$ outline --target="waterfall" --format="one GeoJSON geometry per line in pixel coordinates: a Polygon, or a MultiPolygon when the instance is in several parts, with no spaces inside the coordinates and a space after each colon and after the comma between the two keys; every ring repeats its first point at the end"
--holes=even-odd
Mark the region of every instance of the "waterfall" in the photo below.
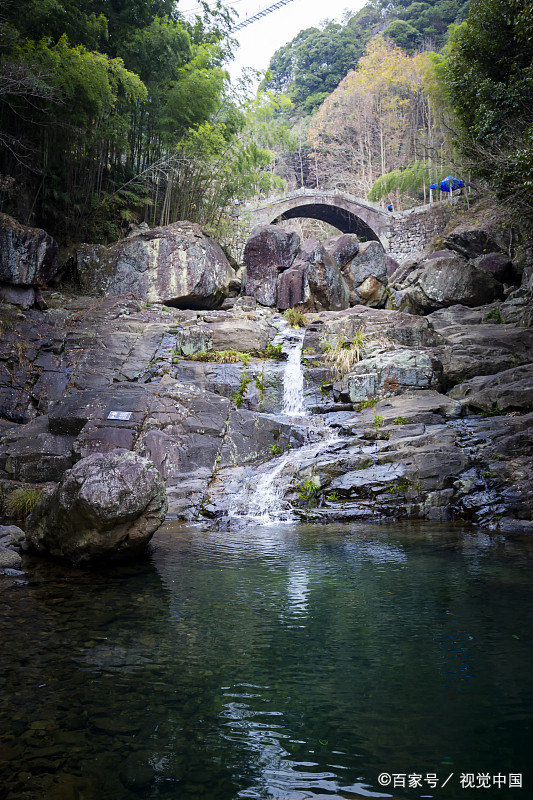
{"type": "Polygon", "coordinates": [[[280,521],[292,521],[293,517],[289,507],[283,497],[286,481],[278,480],[287,462],[289,454],[285,454],[278,459],[274,467],[260,475],[252,488],[244,516],[250,517],[262,524],[267,524],[280,521]]]}
{"type": "Polygon", "coordinates": [[[294,518],[290,504],[285,498],[285,494],[300,466],[316,457],[319,452],[327,448],[337,436],[337,432],[326,426],[321,418],[307,415],[304,398],[304,378],[301,359],[305,330],[293,329],[282,323],[278,328],[278,336],[283,344],[283,352],[287,354],[282,381],[283,390],[279,421],[288,416],[301,418],[296,424],[308,429],[310,443],[289,451],[272,461],[265,462],[250,469],[248,478],[233,499],[228,509],[228,517],[254,520],[259,524],[265,525],[282,522],[293,522],[294,518]]]}
{"type": "Polygon", "coordinates": [[[304,378],[301,359],[305,330],[301,331],[291,330],[290,336],[287,336],[285,340],[285,350],[288,354],[283,379],[283,388],[282,411],[283,415],[305,416],[306,412],[304,398],[304,378]]]}

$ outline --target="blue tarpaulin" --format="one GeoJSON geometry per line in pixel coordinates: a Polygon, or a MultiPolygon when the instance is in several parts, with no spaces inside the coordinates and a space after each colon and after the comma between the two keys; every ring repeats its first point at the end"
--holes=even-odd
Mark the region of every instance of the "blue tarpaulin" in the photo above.
{"type": "Polygon", "coordinates": [[[430,189],[440,189],[441,191],[448,192],[458,189],[463,188],[465,185],[464,181],[457,179],[450,175],[438,183],[430,185],[430,189]]]}

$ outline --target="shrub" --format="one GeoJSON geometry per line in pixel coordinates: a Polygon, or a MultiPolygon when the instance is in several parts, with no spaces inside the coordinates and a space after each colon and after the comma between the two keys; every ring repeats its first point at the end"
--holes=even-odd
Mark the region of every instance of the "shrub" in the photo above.
{"type": "Polygon", "coordinates": [[[485,321],[492,321],[496,324],[503,324],[504,320],[502,316],[499,308],[492,308],[485,316],[485,321]]]}
{"type": "Polygon", "coordinates": [[[296,490],[300,498],[305,501],[308,505],[310,507],[316,503],[316,499],[320,486],[317,479],[309,479],[302,482],[296,486],[296,490]]]}
{"type": "Polygon", "coordinates": [[[282,347],[282,343],[274,345],[268,342],[265,349],[265,357],[272,359],[283,359],[282,347]]]}

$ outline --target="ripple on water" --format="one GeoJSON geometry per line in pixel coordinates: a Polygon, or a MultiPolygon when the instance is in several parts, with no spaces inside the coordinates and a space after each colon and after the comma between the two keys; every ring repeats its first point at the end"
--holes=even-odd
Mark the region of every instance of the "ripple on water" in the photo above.
{"type": "MultiPolygon", "coordinates": [[[[253,526],[224,533],[173,524],[164,526],[155,538],[152,555],[146,562],[91,572],[27,558],[25,586],[3,583],[0,622],[0,763],[2,800],[193,800],[361,798],[394,796],[378,784],[379,773],[527,772],[532,727],[531,548],[489,540],[468,529],[418,526],[253,526]]],[[[451,782],[437,795],[440,800],[463,799],[465,791],[451,782]]],[[[428,789],[395,791],[395,800],[428,796],[428,789]]]]}

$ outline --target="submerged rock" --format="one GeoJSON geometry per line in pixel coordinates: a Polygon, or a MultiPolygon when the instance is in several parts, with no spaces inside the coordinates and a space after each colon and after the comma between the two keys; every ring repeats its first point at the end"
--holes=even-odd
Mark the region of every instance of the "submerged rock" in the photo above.
{"type": "Polygon", "coordinates": [[[40,552],[67,559],[75,563],[89,562],[106,557],[131,555],[144,548],[164,519],[167,508],[164,482],[153,463],[132,452],[117,450],[109,454],[96,454],[83,459],[67,472],[61,482],[51,494],[43,496],[28,519],[26,534],[29,544],[40,552]]]}

